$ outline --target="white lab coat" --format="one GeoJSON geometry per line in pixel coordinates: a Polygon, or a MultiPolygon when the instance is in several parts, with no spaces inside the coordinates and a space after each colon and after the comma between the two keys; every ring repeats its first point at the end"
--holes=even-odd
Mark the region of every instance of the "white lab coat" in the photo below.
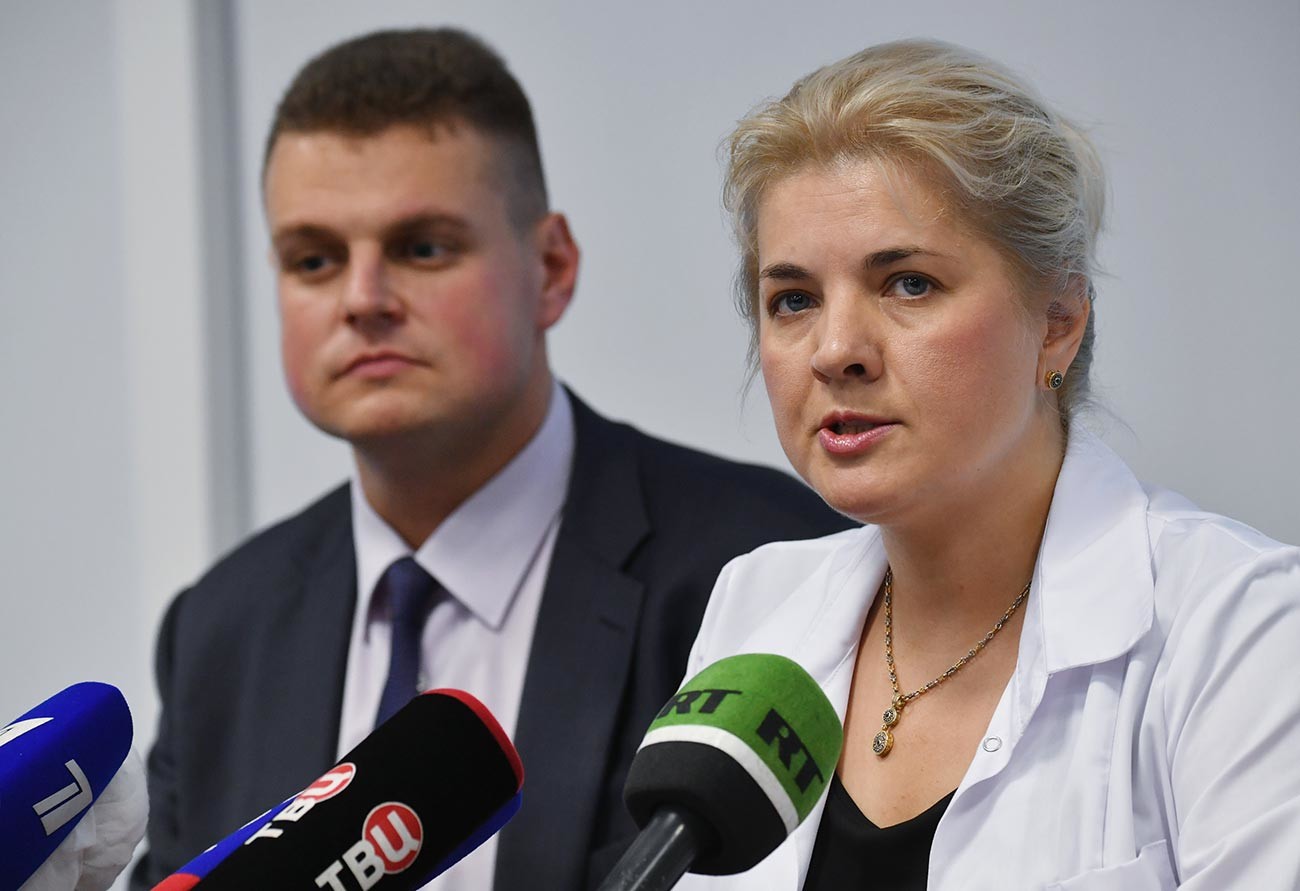
{"type": "MultiPolygon", "coordinates": [[[[1094,436],[1075,432],[1059,477],[1026,607],[1016,666],[976,754],[935,832],[927,887],[941,891],[1048,889],[1055,891],[1144,891],[1148,889],[1296,891],[1300,883],[1300,552],[1229,519],[1199,511],[1177,494],[1141,486],[1121,460],[1094,436]]],[[[771,544],[727,564],[719,578],[689,662],[688,677],[719,658],[749,651],[787,655],[807,668],[843,717],[863,622],[887,565],[878,528],[864,527],[817,540],[771,544]]],[[[686,876],[681,891],[798,891],[805,879],[825,798],[803,825],[752,871],[733,877],[686,876]]]]}

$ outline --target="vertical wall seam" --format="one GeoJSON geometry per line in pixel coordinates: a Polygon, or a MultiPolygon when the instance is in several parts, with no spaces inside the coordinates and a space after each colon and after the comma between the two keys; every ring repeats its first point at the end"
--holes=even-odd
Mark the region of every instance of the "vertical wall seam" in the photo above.
{"type": "Polygon", "coordinates": [[[247,535],[252,528],[251,397],[248,372],[246,317],[241,290],[245,277],[245,256],[241,228],[244,206],[239,106],[236,13],[234,0],[192,0],[196,70],[195,86],[198,134],[203,285],[201,297],[205,322],[205,386],[210,409],[207,415],[209,444],[208,480],[212,518],[210,530],[213,553],[223,553],[247,535]]]}

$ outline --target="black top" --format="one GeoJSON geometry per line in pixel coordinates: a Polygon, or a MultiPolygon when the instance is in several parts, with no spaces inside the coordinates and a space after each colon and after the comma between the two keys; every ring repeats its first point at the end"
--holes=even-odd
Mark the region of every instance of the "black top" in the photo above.
{"type": "Polygon", "coordinates": [[[920,815],[886,828],[879,828],[863,815],[835,773],[817,836],[804,891],[843,891],[847,889],[889,888],[893,891],[926,891],[929,854],[937,826],[953,795],[949,793],[920,815]]]}

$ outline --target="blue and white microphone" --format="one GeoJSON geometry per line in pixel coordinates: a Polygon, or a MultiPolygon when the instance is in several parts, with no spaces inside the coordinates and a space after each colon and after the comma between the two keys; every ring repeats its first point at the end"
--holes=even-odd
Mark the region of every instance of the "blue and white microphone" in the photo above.
{"type": "Polygon", "coordinates": [[[86,681],[67,688],[0,729],[0,891],[103,891],[125,867],[144,832],[147,813],[143,767],[131,750],[133,728],[129,708],[120,691],[108,684],[86,681]]]}

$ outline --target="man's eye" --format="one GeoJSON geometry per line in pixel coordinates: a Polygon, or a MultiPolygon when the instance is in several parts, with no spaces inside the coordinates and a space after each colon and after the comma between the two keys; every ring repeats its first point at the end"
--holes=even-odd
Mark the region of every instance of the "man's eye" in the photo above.
{"type": "Polygon", "coordinates": [[[441,261],[447,259],[451,249],[445,243],[432,239],[416,238],[400,246],[399,253],[408,259],[422,262],[435,261],[441,261]]]}
{"type": "Polygon", "coordinates": [[[811,296],[803,292],[793,291],[778,295],[771,304],[773,313],[779,315],[787,315],[799,313],[809,308],[812,304],[811,296]]]}
{"type": "Polygon", "coordinates": [[[288,254],[281,260],[284,271],[304,278],[313,279],[327,273],[331,263],[331,259],[326,253],[308,253],[304,254],[288,254]]]}

